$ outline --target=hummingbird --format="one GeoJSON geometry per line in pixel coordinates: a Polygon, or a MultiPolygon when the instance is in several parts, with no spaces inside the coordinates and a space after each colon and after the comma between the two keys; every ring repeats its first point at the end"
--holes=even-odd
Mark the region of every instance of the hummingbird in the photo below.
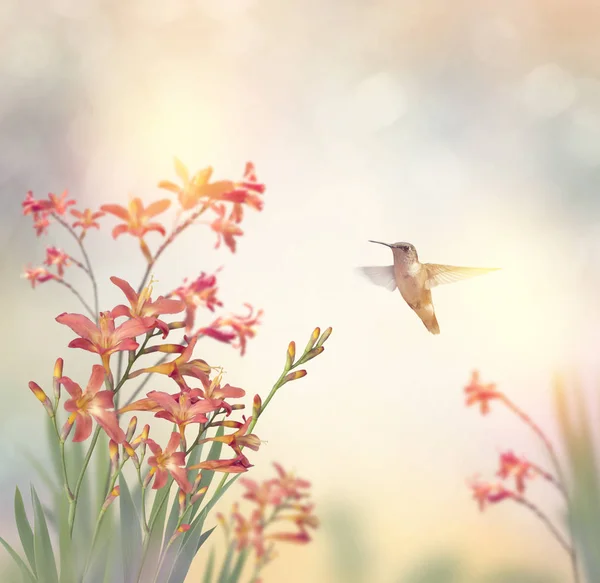
{"type": "Polygon", "coordinates": [[[432,301],[431,289],[437,285],[446,284],[495,271],[501,268],[485,268],[459,267],[447,265],[420,262],[415,248],[412,244],[405,242],[399,242],[391,244],[369,240],[370,242],[390,247],[393,253],[394,264],[389,266],[376,266],[360,267],[359,271],[373,283],[392,291],[397,288],[408,305],[419,317],[429,332],[433,334],[439,334],[440,330],[432,301]]]}

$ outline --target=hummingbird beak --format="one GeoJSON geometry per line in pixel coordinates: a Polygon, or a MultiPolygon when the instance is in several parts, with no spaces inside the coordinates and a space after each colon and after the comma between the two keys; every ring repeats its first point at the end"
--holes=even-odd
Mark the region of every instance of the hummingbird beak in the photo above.
{"type": "Polygon", "coordinates": [[[386,243],[377,241],[370,240],[368,241],[374,243],[379,244],[390,247],[391,249],[391,245],[386,243]]]}

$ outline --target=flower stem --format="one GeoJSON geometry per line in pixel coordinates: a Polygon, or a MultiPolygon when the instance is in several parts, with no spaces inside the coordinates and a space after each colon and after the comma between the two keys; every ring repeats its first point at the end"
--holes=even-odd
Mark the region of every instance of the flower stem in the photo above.
{"type": "Polygon", "coordinates": [[[74,489],[73,497],[70,501],[68,520],[69,535],[72,539],[75,516],[79,493],[82,485],[83,479],[91,458],[94,449],[99,437],[101,429],[101,425],[97,425],[93,435],[92,440],[84,460],[82,468],[74,489]]]}
{"type": "MultiPolygon", "coordinates": [[[[573,541],[573,532],[571,514],[571,503],[566,486],[566,482],[562,468],[554,448],[552,444],[541,428],[523,411],[505,396],[503,396],[503,400],[506,406],[526,424],[530,427],[535,434],[540,438],[548,452],[557,474],[557,479],[556,484],[564,495],[567,505],[567,509],[569,517],[569,532],[570,544],[566,544],[564,540],[561,536],[559,540],[569,555],[571,562],[574,579],[575,583],[579,583],[580,580],[576,550],[573,541]]],[[[529,506],[543,521],[545,517],[537,508],[529,506]]],[[[556,531],[546,518],[545,522],[551,530],[556,531]]]]}
{"type": "Polygon", "coordinates": [[[210,203],[205,203],[199,210],[194,213],[185,221],[180,225],[174,229],[167,239],[163,242],[152,259],[148,264],[140,285],[137,291],[138,295],[142,291],[150,274],[151,271],[159,258],[168,246],[173,242],[176,237],[188,227],[201,215],[210,207],[210,203]]]}
{"type": "Polygon", "coordinates": [[[97,319],[97,316],[89,305],[84,299],[78,291],[70,284],[63,279],[58,277],[53,280],[64,286],[72,292],[80,301],[87,311],[90,316],[95,320],[97,319]]]}
{"type": "Polygon", "coordinates": [[[55,213],[52,213],[53,218],[58,222],[75,238],[84,258],[86,270],[92,284],[94,300],[94,315],[93,320],[97,322],[99,310],[99,306],[98,289],[96,280],[93,271],[90,260],[82,241],[70,225],[55,213]]]}

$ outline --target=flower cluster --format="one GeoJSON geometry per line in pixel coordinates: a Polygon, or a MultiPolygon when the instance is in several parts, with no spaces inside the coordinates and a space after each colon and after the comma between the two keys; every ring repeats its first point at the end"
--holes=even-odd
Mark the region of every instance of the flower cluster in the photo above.
{"type": "Polygon", "coordinates": [[[479,405],[481,414],[486,416],[491,410],[490,402],[500,403],[527,425],[542,442],[545,447],[554,466],[554,473],[546,470],[522,456],[518,456],[511,450],[500,451],[499,465],[496,475],[499,479],[492,481],[483,480],[476,476],[467,482],[481,512],[489,505],[494,505],[506,500],[511,500],[525,507],[541,520],[570,556],[577,580],[577,570],[574,547],[565,538],[544,512],[526,496],[528,482],[539,476],[557,489],[569,507],[569,499],[560,464],[550,441],[540,427],[504,393],[498,390],[494,383],[482,384],[478,371],[474,371],[469,383],[465,388],[466,406],[479,405]],[[506,484],[507,480],[512,480],[514,485],[506,484]]]}
{"type": "Polygon", "coordinates": [[[259,482],[244,477],[240,481],[246,490],[242,497],[251,502],[253,507],[249,514],[241,513],[238,503],[234,503],[231,513],[227,518],[219,513],[218,518],[225,531],[230,546],[238,553],[251,548],[256,558],[252,582],[258,583],[259,572],[275,557],[275,546],[278,541],[302,544],[310,543],[311,537],[308,529],[318,528],[319,520],[313,513],[314,506],[309,499],[310,482],[296,477],[291,473],[286,472],[280,464],[274,463],[278,477],[259,482]],[[294,527],[291,531],[286,525],[290,525],[294,527]]]}
{"type": "MultiPolygon", "coordinates": [[[[144,205],[139,198],[133,198],[127,207],[116,204],[103,204],[99,210],[78,210],[66,192],[38,201],[29,191],[23,203],[23,214],[32,217],[37,236],[46,234],[51,223],[59,224],[73,236],[79,251],[79,258],[54,246],[47,246],[44,266],[28,268],[25,274],[32,286],[52,280],[62,284],[78,298],[88,313],[64,312],[55,319],[76,334],[67,346],[93,354],[98,361],[92,365],[88,382],[80,384],[65,373],[63,357],[56,360],[50,394],[32,380],[28,386],[49,415],[62,462],[62,489],[68,497],[68,515],[62,518],[72,539],[80,490],[93,454],[111,461],[107,471],[105,497],[98,516],[89,555],[77,580],[84,580],[106,512],[125,489],[124,464],[133,464],[139,483],[141,517],[144,554],[155,526],[156,513],[147,514],[146,503],[150,495],[156,504],[162,492],[176,485],[177,493],[169,528],[159,553],[158,572],[167,560],[180,561],[177,552],[169,559],[172,544],[199,546],[202,529],[197,513],[215,472],[223,477],[205,508],[207,512],[238,476],[252,468],[248,451],[258,451],[262,440],[252,431],[267,405],[283,385],[306,375],[306,370],[297,368],[321,353],[332,329],[314,330],[304,352],[296,359],[295,342],[289,344],[283,373],[264,400],[257,393],[252,400],[252,415],[241,415],[246,390],[224,382],[222,369],[193,354],[204,338],[227,343],[244,355],[261,322],[263,312],[246,303],[247,314],[218,314],[199,325],[199,310],[212,313],[223,305],[218,296],[217,273],[200,275],[163,295],[154,295],[151,271],[164,250],[206,211],[213,211],[217,217],[208,223],[217,236],[216,248],[223,242],[234,253],[245,207],[262,211],[265,187],[257,179],[253,164],[247,164],[241,181],[211,181],[212,168],[205,168],[192,176],[177,158],[174,166],[182,185],[162,180],[158,186],[176,194],[179,207],[173,227],[169,232],[160,219],[172,204],[167,198],[144,205]],[[122,221],[112,229],[113,240],[127,233],[138,240],[147,267],[137,291],[128,280],[114,276],[109,279],[124,295],[123,302],[101,312],[98,286],[85,245],[89,229],[100,229],[99,220],[108,213],[122,221]],[[68,470],[69,460],[65,447],[70,442],[88,442],[88,452],[79,477],[74,483],[68,470]],[[83,271],[91,282],[93,301],[89,301],[65,279],[73,265],[83,271]],[[129,414],[148,413],[171,430],[166,443],[160,443],[154,424],[147,424],[138,432],[138,418],[129,414]],[[169,380],[171,390],[145,386],[159,375],[169,380]],[[163,237],[162,243],[153,253],[145,240],[150,233],[163,237]],[[126,390],[135,382],[140,384],[126,395],[126,390]],[[95,447],[105,435],[104,448],[95,447]],[[158,361],[146,361],[159,355],[158,361]]],[[[317,526],[301,490],[309,485],[288,475],[278,465],[279,479],[269,481],[266,502],[278,508],[275,519],[295,522],[299,531],[274,533],[260,539],[309,541],[307,527],[317,526]],[[278,512],[290,511],[286,518],[278,512]]],[[[252,481],[243,482],[249,493],[255,488],[252,481]]],[[[259,513],[257,519],[265,530],[264,516],[259,513]]],[[[27,554],[28,541],[22,541],[27,554]]]]}

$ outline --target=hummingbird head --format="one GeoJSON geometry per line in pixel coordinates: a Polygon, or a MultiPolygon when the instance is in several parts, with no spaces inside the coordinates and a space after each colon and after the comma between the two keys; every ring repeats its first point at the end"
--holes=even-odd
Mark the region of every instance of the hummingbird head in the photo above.
{"type": "Polygon", "coordinates": [[[369,242],[385,245],[392,249],[395,262],[398,261],[405,263],[412,263],[418,260],[418,255],[415,248],[412,244],[405,242],[399,242],[390,244],[382,242],[369,240],[369,242]]]}

